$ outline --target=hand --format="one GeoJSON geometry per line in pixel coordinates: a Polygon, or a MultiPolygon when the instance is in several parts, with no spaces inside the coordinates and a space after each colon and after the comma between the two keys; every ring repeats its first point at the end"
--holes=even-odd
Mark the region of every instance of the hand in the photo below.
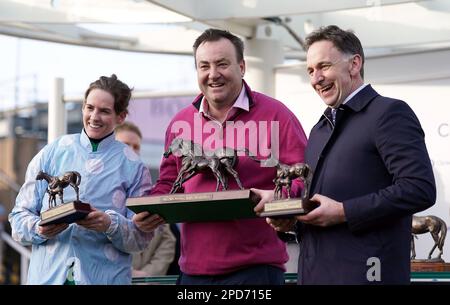
{"type": "Polygon", "coordinates": [[[92,207],[92,212],[91,212],[83,219],[75,222],[79,225],[82,226],[87,229],[93,230],[99,232],[106,232],[110,226],[111,222],[111,219],[109,215],[104,212],[92,207]]]}
{"type": "Polygon", "coordinates": [[[155,214],[150,214],[150,213],[146,211],[134,215],[132,220],[138,228],[140,230],[144,232],[151,232],[155,230],[158,226],[165,223],[165,220],[160,217],[159,215],[155,214]]]}
{"type": "MultiPolygon", "coordinates": [[[[297,220],[293,217],[288,219],[284,219],[266,218],[266,222],[276,231],[285,232],[292,231],[297,220]]],[[[258,203],[255,207],[254,210],[258,215],[264,211],[264,204],[274,200],[274,190],[263,190],[252,188],[251,187],[251,191],[260,197],[260,201],[258,203]]]]}
{"type": "Polygon", "coordinates": [[[140,270],[132,269],[132,277],[148,277],[149,275],[144,271],[140,270]]]}
{"type": "Polygon", "coordinates": [[[274,200],[274,191],[272,190],[263,190],[252,188],[251,187],[251,191],[260,197],[260,201],[258,203],[255,207],[254,210],[258,215],[262,212],[264,211],[264,204],[274,200]]]}
{"type": "Polygon", "coordinates": [[[44,226],[38,226],[37,231],[38,229],[38,234],[47,239],[51,239],[55,237],[58,234],[66,229],[69,225],[70,224],[62,223],[60,224],[55,224],[44,226]]]}
{"type": "Polygon", "coordinates": [[[281,232],[286,232],[293,231],[295,225],[297,221],[294,217],[290,218],[282,219],[268,218],[270,217],[266,218],[266,222],[275,230],[281,232]]]}
{"type": "Polygon", "coordinates": [[[305,215],[296,217],[298,221],[308,224],[325,227],[345,222],[346,221],[345,214],[342,201],[341,203],[330,198],[319,194],[316,194],[310,199],[321,204],[315,209],[305,215]]]}

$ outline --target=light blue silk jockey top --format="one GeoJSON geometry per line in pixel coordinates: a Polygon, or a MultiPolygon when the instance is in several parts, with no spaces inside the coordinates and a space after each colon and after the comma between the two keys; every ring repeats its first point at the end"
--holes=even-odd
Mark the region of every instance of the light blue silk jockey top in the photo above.
{"type": "MultiPolygon", "coordinates": [[[[93,152],[90,141],[83,130],[80,134],[66,135],[47,145],[33,158],[28,167],[24,184],[17,197],[15,206],[9,216],[12,228],[12,237],[23,245],[33,245],[28,276],[28,284],[64,284],[69,271],[73,272],[74,284],[131,284],[131,252],[137,252],[146,248],[154,233],[144,233],[138,230],[131,220],[133,213],[126,208],[125,201],[127,197],[137,197],[145,195],[150,189],[150,175],[138,156],[126,145],[115,140],[112,134],[100,142],[97,151],[93,152]],[[89,203],[96,208],[106,212],[111,218],[111,225],[104,234],[72,224],[65,230],[52,239],[47,239],[37,233],[37,229],[41,212],[48,209],[48,196],[46,192],[47,184],[46,180],[36,181],[36,177],[40,169],[52,176],[59,176],[68,171],[78,171],[81,175],[80,200],[89,203]]],[[[69,202],[76,199],[75,191],[70,186],[64,189],[64,201],[69,202]]]]}

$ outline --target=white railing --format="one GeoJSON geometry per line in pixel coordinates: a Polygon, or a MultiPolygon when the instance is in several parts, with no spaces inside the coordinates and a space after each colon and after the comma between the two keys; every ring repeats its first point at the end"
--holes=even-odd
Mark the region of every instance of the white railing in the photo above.
{"type": "Polygon", "coordinates": [[[0,171],[0,180],[7,184],[9,187],[17,193],[18,193],[20,189],[20,185],[13,179],[6,174],[1,168],[0,171]]]}
{"type": "Polygon", "coordinates": [[[11,236],[5,232],[0,232],[1,234],[1,239],[14,249],[16,251],[20,254],[20,280],[22,285],[26,284],[27,278],[28,268],[29,262],[31,255],[31,251],[27,248],[23,246],[11,238],[11,236]]]}

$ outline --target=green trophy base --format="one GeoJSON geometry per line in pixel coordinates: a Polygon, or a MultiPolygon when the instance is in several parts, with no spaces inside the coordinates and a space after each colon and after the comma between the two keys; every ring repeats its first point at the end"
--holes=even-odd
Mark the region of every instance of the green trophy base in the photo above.
{"type": "Polygon", "coordinates": [[[81,219],[85,218],[92,210],[90,204],[79,201],[75,201],[71,202],[68,202],[47,210],[41,213],[41,220],[39,225],[44,226],[52,224],[56,224],[65,223],[69,224],[81,219]]]}
{"type": "Polygon", "coordinates": [[[230,191],[208,192],[203,193],[179,194],[175,194],[132,198],[128,198],[126,202],[127,207],[136,213],[147,211],[153,214],[158,214],[168,223],[195,222],[204,222],[223,221],[247,218],[258,218],[253,209],[259,200],[256,195],[249,190],[232,190],[230,191]]]}

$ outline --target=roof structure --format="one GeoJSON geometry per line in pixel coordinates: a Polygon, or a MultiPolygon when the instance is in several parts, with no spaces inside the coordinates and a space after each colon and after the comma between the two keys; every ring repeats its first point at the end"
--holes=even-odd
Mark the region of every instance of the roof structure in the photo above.
{"type": "Polygon", "coordinates": [[[123,50],[172,54],[191,54],[191,44],[201,31],[209,27],[216,27],[226,29],[247,39],[266,39],[279,40],[283,47],[285,58],[304,58],[302,40],[310,31],[323,25],[336,24],[343,28],[354,29],[364,45],[368,56],[443,48],[450,47],[450,1],[438,0],[413,1],[409,0],[342,0],[338,1],[318,0],[231,0],[223,1],[201,0],[3,0],[0,3],[0,34],[71,44],[123,50]]]}

